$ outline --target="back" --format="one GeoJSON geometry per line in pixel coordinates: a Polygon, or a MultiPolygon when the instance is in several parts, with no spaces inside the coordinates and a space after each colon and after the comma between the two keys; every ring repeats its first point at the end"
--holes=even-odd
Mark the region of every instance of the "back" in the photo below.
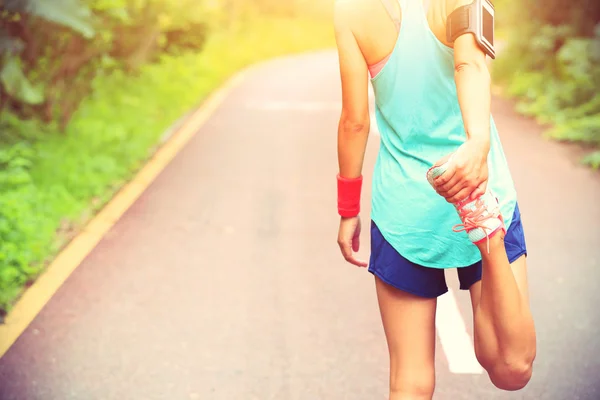
{"type": "MultiPolygon", "coordinates": [[[[402,20],[402,11],[398,0],[338,0],[338,3],[344,3],[345,15],[365,59],[368,65],[376,64],[386,58],[394,48],[398,34],[398,30],[394,23],[394,19],[398,20],[401,26],[402,20]]],[[[447,10],[452,7],[456,0],[413,0],[418,2],[422,2],[428,24],[431,30],[441,43],[451,47],[446,41],[445,28],[447,10]]]]}
{"type": "MultiPolygon", "coordinates": [[[[373,175],[371,219],[376,223],[385,239],[404,257],[417,264],[437,268],[447,268],[470,265],[480,260],[480,255],[467,236],[454,233],[451,227],[461,222],[453,207],[434,191],[425,178],[427,170],[439,159],[457,150],[466,140],[466,136],[454,78],[454,50],[443,41],[438,32],[445,32],[445,25],[437,17],[445,11],[446,0],[432,0],[428,10],[421,0],[400,0],[401,20],[399,32],[395,28],[393,21],[383,5],[383,0],[349,0],[357,3],[356,12],[364,15],[360,18],[354,13],[351,27],[367,64],[372,65],[384,59],[385,63],[371,80],[375,94],[377,124],[381,133],[380,151],[373,175]],[[439,226],[447,226],[448,230],[440,230],[439,226]],[[437,243],[435,248],[427,247],[432,243],[437,243]]],[[[489,186],[499,198],[505,222],[509,227],[516,202],[516,194],[493,119],[491,125],[489,186]]],[[[397,7],[397,0],[389,0],[397,7]]]]}

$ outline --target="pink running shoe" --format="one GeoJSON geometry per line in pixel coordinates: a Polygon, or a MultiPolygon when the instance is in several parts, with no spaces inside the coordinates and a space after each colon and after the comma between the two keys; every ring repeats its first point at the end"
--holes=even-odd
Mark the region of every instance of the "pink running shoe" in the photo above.
{"type": "MultiPolygon", "coordinates": [[[[499,202],[492,192],[488,185],[486,192],[474,200],[470,199],[470,196],[466,199],[453,204],[457,210],[461,219],[462,223],[453,227],[453,232],[460,232],[465,231],[468,235],[469,239],[475,244],[480,244],[483,240],[487,240],[487,250],[489,254],[489,239],[494,235],[501,230],[506,231],[503,219],[501,214],[499,202]]],[[[427,179],[432,186],[434,179],[442,175],[447,169],[452,157],[448,156],[438,162],[431,168],[427,171],[427,179]]]]}

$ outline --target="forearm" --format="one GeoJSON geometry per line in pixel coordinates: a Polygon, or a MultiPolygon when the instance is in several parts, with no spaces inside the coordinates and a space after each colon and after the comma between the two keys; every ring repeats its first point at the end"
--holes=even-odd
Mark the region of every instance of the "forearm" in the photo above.
{"type": "Polygon", "coordinates": [[[342,177],[347,178],[356,178],[362,175],[362,169],[370,125],[368,117],[354,119],[342,114],[339,124],[338,131],[338,152],[339,172],[342,177]]]}
{"type": "Polygon", "coordinates": [[[490,74],[484,62],[465,62],[457,65],[455,69],[455,78],[460,108],[468,141],[476,141],[489,150],[490,142],[491,84],[490,74]]]}

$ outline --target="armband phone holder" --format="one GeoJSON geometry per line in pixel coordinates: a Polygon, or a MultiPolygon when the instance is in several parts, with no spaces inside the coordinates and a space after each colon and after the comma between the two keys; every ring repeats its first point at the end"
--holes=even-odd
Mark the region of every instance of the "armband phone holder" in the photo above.
{"type": "Polygon", "coordinates": [[[453,43],[460,36],[466,33],[472,33],[481,49],[493,59],[495,59],[494,36],[494,6],[490,0],[473,0],[472,3],[458,8],[451,13],[447,20],[447,39],[449,43],[453,43]]]}

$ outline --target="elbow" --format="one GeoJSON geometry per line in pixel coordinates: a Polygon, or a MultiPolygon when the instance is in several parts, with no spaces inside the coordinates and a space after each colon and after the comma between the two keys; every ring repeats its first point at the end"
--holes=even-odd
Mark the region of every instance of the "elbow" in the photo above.
{"type": "Polygon", "coordinates": [[[345,134],[352,135],[356,135],[363,134],[368,132],[370,128],[370,123],[369,118],[364,116],[358,117],[353,117],[343,113],[339,123],[340,132],[345,134]]]}
{"type": "Polygon", "coordinates": [[[484,60],[461,60],[456,62],[454,67],[456,75],[472,75],[474,74],[486,79],[486,80],[491,81],[491,77],[486,63],[484,58],[484,60]]]}

